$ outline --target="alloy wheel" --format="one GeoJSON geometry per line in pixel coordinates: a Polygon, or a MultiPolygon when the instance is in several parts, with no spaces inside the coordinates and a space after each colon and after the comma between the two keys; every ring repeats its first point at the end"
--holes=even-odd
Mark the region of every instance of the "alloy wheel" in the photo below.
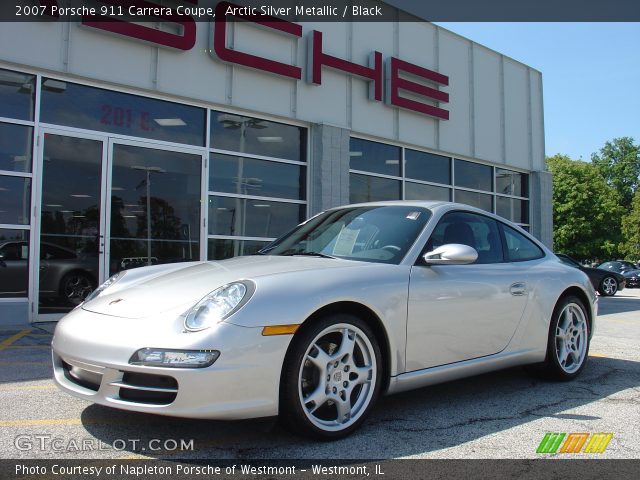
{"type": "Polygon", "coordinates": [[[617,291],[617,284],[616,280],[612,277],[606,277],[603,281],[603,289],[604,293],[608,296],[610,296],[614,295],[617,291]]]}
{"type": "Polygon", "coordinates": [[[378,373],[373,345],[367,336],[360,328],[350,324],[335,324],[324,329],[311,341],[303,357],[298,378],[298,394],[304,414],[313,425],[324,431],[341,431],[355,423],[365,412],[373,397],[378,373]]]}
{"type": "Polygon", "coordinates": [[[580,306],[574,303],[569,303],[564,308],[560,314],[555,334],[556,352],[557,359],[560,366],[565,372],[570,374],[576,372],[582,365],[586,357],[588,337],[587,325],[587,321],[584,313],[580,306]]]}
{"type": "Polygon", "coordinates": [[[86,275],[80,274],[72,274],[65,279],[63,286],[63,292],[66,300],[73,304],[80,304],[93,290],[93,286],[90,280],[86,275]]]}

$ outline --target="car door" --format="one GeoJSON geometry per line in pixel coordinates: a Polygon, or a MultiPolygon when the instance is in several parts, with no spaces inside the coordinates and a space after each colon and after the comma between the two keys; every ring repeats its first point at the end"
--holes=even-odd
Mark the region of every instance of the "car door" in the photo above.
{"type": "Polygon", "coordinates": [[[512,337],[521,319],[528,300],[527,271],[518,263],[507,262],[505,258],[504,239],[501,227],[496,220],[480,214],[461,211],[446,213],[439,222],[427,243],[424,251],[430,251],[439,246],[450,243],[466,244],[476,249],[479,258],[471,265],[425,265],[420,257],[411,270],[409,290],[406,361],[407,372],[489,355],[499,352],[505,348],[512,337]]]}

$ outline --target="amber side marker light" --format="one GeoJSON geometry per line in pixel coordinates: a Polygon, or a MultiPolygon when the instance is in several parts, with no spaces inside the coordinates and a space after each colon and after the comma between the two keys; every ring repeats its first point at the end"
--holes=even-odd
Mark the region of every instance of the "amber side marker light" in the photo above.
{"type": "Polygon", "coordinates": [[[291,324],[287,325],[281,325],[267,326],[263,327],[262,334],[263,336],[284,335],[288,335],[293,334],[297,331],[300,326],[299,324],[291,324]]]}

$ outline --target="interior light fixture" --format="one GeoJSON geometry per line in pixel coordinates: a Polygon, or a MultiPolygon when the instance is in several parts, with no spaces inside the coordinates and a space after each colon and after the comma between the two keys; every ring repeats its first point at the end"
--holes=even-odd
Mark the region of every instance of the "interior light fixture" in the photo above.
{"type": "Polygon", "coordinates": [[[350,157],[360,157],[362,156],[362,152],[360,151],[350,151],[349,154],[350,157]]]}
{"type": "Polygon", "coordinates": [[[46,79],[43,83],[43,87],[47,90],[55,92],[60,93],[65,91],[67,87],[67,83],[62,81],[51,79],[46,79]]]}
{"type": "Polygon", "coordinates": [[[257,140],[262,143],[278,143],[283,142],[283,137],[277,136],[259,136],[258,135],[257,140]]]}
{"type": "Polygon", "coordinates": [[[158,119],[154,119],[154,123],[155,122],[159,125],[164,127],[181,126],[185,126],[187,125],[182,119],[178,118],[160,118],[158,119]]]}

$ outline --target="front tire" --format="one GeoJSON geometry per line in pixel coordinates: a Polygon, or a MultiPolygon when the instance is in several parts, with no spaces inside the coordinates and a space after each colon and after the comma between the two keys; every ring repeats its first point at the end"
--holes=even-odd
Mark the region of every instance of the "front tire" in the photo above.
{"type": "Polygon", "coordinates": [[[318,439],[329,440],[345,437],[358,428],[366,418],[379,394],[382,376],[380,348],[370,327],[358,317],[345,314],[334,314],[311,324],[297,334],[285,360],[281,381],[280,419],[286,428],[318,439]]]}
{"type": "Polygon", "coordinates": [[[82,303],[87,296],[95,289],[95,282],[92,277],[85,273],[79,271],[75,271],[67,274],[63,277],[60,283],[59,290],[60,297],[69,305],[74,307],[82,303]]]}
{"type": "Polygon", "coordinates": [[[603,278],[598,289],[599,293],[604,296],[612,296],[616,294],[618,289],[618,285],[615,278],[610,276],[606,276],[608,277],[603,278]]]}
{"type": "Polygon", "coordinates": [[[577,377],[585,366],[588,357],[590,338],[589,340],[590,330],[587,312],[583,303],[578,297],[570,296],[560,300],[554,311],[550,326],[547,349],[547,354],[545,362],[542,366],[542,374],[551,379],[565,381],[571,380],[577,377]]]}

